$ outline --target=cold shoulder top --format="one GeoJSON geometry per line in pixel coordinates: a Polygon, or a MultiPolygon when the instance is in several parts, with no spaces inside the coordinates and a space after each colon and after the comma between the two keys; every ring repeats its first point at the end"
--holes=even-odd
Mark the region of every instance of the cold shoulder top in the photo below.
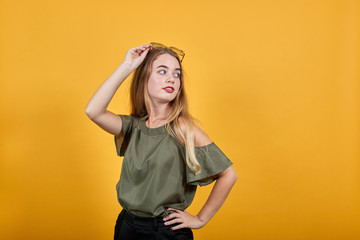
{"type": "Polygon", "coordinates": [[[120,177],[116,187],[118,200],[121,206],[135,215],[145,217],[166,216],[170,213],[165,208],[170,207],[181,210],[185,210],[192,202],[196,191],[197,185],[203,186],[211,183],[215,180],[215,176],[229,167],[232,163],[218,147],[214,142],[201,147],[195,147],[195,154],[202,169],[200,173],[195,175],[186,163],[185,156],[185,147],[174,137],[167,132],[164,126],[156,128],[148,128],[145,123],[146,120],[141,120],[131,115],[122,115],[118,114],[122,120],[122,130],[120,134],[114,136],[116,151],[118,156],[124,156],[120,177]]]}

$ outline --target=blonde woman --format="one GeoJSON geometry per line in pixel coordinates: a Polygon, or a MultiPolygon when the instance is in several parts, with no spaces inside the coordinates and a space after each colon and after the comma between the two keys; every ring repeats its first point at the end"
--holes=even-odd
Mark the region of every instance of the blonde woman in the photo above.
{"type": "Polygon", "coordinates": [[[120,178],[116,186],[119,203],[123,209],[118,216],[115,226],[114,240],[139,239],[193,239],[192,229],[202,228],[215,214],[224,202],[237,179],[237,175],[231,162],[203,130],[194,123],[194,118],[189,114],[185,91],[182,64],[184,52],[178,48],[170,47],[157,43],[151,43],[128,49],[124,60],[94,94],[86,107],[86,115],[101,128],[114,135],[117,156],[124,156],[120,178]],[[107,110],[110,101],[122,83],[134,70],[130,92],[131,114],[116,114],[107,110]],[[197,214],[191,214],[186,210],[193,200],[197,185],[203,186],[211,183],[216,181],[210,194],[205,204],[197,214]]]}

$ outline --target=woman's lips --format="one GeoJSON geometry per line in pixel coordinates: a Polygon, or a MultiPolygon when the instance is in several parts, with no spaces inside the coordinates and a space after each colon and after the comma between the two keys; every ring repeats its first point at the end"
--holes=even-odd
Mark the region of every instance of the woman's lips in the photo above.
{"type": "Polygon", "coordinates": [[[164,90],[170,93],[174,92],[174,88],[169,86],[162,89],[164,89],[164,90]]]}

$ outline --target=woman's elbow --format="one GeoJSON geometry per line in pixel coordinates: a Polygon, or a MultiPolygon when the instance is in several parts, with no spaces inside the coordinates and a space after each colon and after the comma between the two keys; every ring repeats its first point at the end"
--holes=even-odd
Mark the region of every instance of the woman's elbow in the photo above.
{"type": "Polygon", "coordinates": [[[236,180],[237,182],[238,176],[234,168],[232,168],[231,175],[233,183],[235,184],[236,180]]]}

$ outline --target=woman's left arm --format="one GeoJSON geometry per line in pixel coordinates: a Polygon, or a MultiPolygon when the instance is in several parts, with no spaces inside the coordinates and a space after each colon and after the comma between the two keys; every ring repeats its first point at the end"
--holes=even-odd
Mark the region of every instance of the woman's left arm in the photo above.
{"type": "Polygon", "coordinates": [[[176,223],[180,223],[176,226],[171,228],[171,230],[176,230],[182,228],[191,228],[195,229],[203,227],[216,213],[220,208],[223,204],[231,190],[237,179],[237,175],[232,165],[225,170],[217,175],[217,179],[211,192],[206,202],[200,211],[196,216],[192,215],[185,210],[183,211],[171,208],[167,209],[175,211],[175,212],[164,218],[165,225],[171,225],[176,223]]]}

